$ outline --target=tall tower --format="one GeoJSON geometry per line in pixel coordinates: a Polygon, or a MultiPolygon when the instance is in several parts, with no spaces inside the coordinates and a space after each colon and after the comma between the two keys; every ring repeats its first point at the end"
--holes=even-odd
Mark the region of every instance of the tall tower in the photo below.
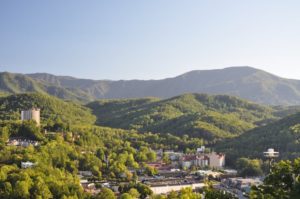
{"type": "Polygon", "coordinates": [[[275,158],[279,157],[279,152],[275,151],[273,148],[269,148],[265,153],[264,151],[264,155],[269,161],[269,167],[271,173],[272,164],[275,159],[275,158]]]}
{"type": "Polygon", "coordinates": [[[22,110],[21,113],[21,119],[22,121],[27,120],[33,120],[38,124],[36,125],[40,126],[40,109],[36,108],[31,108],[33,109],[26,110],[22,110]]]}

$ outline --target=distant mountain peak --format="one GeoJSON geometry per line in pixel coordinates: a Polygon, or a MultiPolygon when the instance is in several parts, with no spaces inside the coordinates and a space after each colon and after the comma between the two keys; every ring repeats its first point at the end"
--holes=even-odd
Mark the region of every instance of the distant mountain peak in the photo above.
{"type": "Polygon", "coordinates": [[[196,70],[185,73],[176,77],[157,80],[123,80],[121,81],[81,79],[67,76],[58,76],[46,73],[38,73],[23,75],[19,73],[17,77],[8,73],[0,73],[0,92],[16,93],[30,91],[43,92],[65,99],[72,99],[86,102],[94,99],[132,98],[151,97],[168,98],[180,95],[186,93],[195,93],[222,94],[231,95],[243,98],[259,103],[274,105],[300,105],[300,81],[285,79],[256,68],[248,66],[233,66],[228,68],[208,70],[196,70]]]}

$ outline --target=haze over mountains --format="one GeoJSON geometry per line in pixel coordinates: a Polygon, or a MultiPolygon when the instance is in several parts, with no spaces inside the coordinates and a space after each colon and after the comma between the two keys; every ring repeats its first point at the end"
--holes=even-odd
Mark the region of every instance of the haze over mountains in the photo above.
{"type": "Polygon", "coordinates": [[[250,67],[230,67],[224,69],[191,71],[176,77],[159,80],[121,80],[117,81],[80,79],[66,76],[57,76],[45,73],[27,74],[0,73],[0,91],[8,93],[36,92],[45,93],[64,99],[69,99],[87,102],[98,99],[157,97],[165,99],[187,93],[227,94],[250,100],[257,103],[272,105],[300,105],[300,81],[282,78],[261,70],[250,67]]]}

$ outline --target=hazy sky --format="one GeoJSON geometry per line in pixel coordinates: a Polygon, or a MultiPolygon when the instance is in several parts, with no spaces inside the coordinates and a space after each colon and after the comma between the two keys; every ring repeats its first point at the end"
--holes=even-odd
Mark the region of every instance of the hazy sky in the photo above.
{"type": "Polygon", "coordinates": [[[92,1],[74,0],[0,0],[0,71],[7,71],[24,73],[41,72],[95,79],[156,79],[178,75],[191,70],[202,69],[223,68],[229,66],[254,66],[284,77],[300,79],[300,0],[253,0],[249,1],[235,0],[124,0],[96,0],[92,1]]]}

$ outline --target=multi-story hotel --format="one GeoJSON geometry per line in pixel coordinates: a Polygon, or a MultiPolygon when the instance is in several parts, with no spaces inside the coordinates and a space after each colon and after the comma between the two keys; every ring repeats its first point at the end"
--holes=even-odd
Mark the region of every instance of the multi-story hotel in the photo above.
{"type": "Polygon", "coordinates": [[[32,120],[36,121],[36,122],[39,127],[40,123],[40,109],[35,108],[31,108],[33,109],[25,110],[21,111],[21,119],[22,121],[27,120],[32,120]]]}

